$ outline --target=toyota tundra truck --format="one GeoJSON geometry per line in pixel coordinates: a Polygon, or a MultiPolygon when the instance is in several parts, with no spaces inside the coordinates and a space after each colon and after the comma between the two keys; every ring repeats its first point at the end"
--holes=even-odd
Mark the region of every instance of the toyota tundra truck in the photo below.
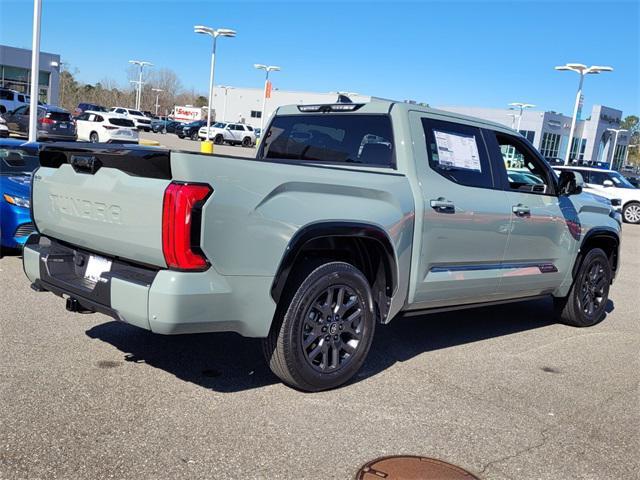
{"type": "Polygon", "coordinates": [[[173,151],[150,147],[72,143],[46,145],[40,152],[40,167],[33,176],[32,209],[36,232],[29,237],[23,254],[24,270],[35,291],[48,291],[65,298],[68,311],[99,312],[160,335],[226,331],[262,338],[265,357],[274,373],[289,386],[305,391],[318,391],[343,385],[361,368],[370,348],[376,326],[401,317],[552,296],[559,321],[578,327],[592,326],[604,318],[609,289],[619,265],[621,219],[607,200],[582,191],[581,175],[565,170],[558,177],[532,145],[515,131],[495,123],[405,103],[375,100],[365,104],[350,103],[283,106],[273,116],[254,159],[173,151]],[[541,182],[520,183],[507,176],[506,158],[522,165],[541,182]]]}

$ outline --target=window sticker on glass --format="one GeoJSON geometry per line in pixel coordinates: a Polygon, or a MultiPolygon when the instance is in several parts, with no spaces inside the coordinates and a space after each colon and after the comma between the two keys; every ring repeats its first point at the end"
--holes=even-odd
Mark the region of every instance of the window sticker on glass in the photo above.
{"type": "Polygon", "coordinates": [[[437,144],[438,156],[438,161],[441,167],[445,167],[470,170],[481,172],[481,166],[477,143],[474,135],[469,135],[457,134],[434,130],[435,139],[437,144]]]}

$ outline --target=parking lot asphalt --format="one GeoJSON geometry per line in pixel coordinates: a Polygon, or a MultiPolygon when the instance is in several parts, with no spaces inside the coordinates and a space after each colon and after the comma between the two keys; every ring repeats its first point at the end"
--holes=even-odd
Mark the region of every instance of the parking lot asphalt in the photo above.
{"type": "MultiPolygon", "coordinates": [[[[176,135],[172,133],[165,134],[140,132],[140,138],[142,139],[158,141],[161,145],[174,150],[178,150],[200,152],[200,147],[201,141],[195,141],[187,138],[181,139],[176,135]]],[[[220,145],[214,145],[214,154],[248,157],[255,157],[256,153],[256,148],[248,148],[240,146],[220,145]]]]}
{"type": "Polygon", "coordinates": [[[20,256],[0,258],[0,479],[171,479],[216,478],[351,479],[364,462],[383,455],[410,454],[439,458],[457,464],[484,479],[640,479],[640,436],[638,276],[640,272],[640,226],[624,225],[622,269],[612,289],[608,316],[601,324],[584,330],[553,323],[549,301],[528,302],[399,320],[378,328],[369,358],[354,383],[326,393],[304,394],[284,386],[270,373],[260,353],[258,341],[231,334],[161,337],[97,314],[68,314],[60,297],[32,291],[22,271],[20,256]]]}

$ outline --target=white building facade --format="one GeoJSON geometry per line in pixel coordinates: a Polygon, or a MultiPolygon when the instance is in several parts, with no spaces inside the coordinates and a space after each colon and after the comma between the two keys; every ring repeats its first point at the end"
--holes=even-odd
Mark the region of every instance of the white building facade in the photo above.
{"type": "MultiPolygon", "coordinates": [[[[517,110],[446,106],[441,109],[477,117],[503,124],[513,129],[517,129],[549,160],[564,159],[568,143],[571,124],[571,117],[553,112],[543,112],[531,110],[524,110],[521,119],[517,110]]],[[[594,105],[590,116],[584,120],[578,120],[570,158],[573,161],[590,161],[608,163],[618,169],[624,160],[630,138],[629,132],[621,132],[616,135],[615,130],[620,129],[623,111],[599,105],[594,105]]]]}
{"type": "MultiPolygon", "coordinates": [[[[236,122],[245,123],[254,127],[259,128],[261,124],[261,117],[264,94],[264,90],[260,88],[229,87],[217,86],[214,89],[213,107],[216,121],[236,122]]],[[[336,103],[338,96],[338,92],[316,93],[310,92],[288,91],[273,89],[270,98],[266,100],[265,111],[265,124],[278,107],[293,104],[319,104],[336,103]]],[[[356,103],[365,103],[370,101],[372,97],[355,94],[350,94],[349,98],[356,103]]]]}

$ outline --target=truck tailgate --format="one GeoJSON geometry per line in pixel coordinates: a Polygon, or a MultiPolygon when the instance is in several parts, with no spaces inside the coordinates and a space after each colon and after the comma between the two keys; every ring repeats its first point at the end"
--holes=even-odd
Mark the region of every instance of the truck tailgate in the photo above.
{"type": "Polygon", "coordinates": [[[86,144],[69,143],[46,146],[40,153],[41,166],[36,172],[33,179],[32,206],[33,216],[38,229],[41,234],[88,249],[97,253],[161,267],[166,266],[162,248],[162,213],[164,192],[171,179],[169,152],[165,150],[127,146],[103,145],[96,147],[86,144]]]}

